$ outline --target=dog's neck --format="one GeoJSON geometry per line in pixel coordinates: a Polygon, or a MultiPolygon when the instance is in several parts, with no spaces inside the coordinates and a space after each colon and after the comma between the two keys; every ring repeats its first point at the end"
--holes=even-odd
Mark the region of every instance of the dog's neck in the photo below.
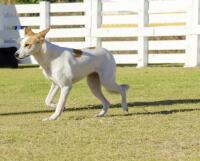
{"type": "Polygon", "coordinates": [[[51,63],[50,58],[51,60],[56,58],[59,54],[58,55],[54,54],[58,52],[57,46],[45,40],[41,45],[41,47],[39,51],[33,54],[33,56],[42,68],[46,70],[50,67],[50,61],[51,63]]]}

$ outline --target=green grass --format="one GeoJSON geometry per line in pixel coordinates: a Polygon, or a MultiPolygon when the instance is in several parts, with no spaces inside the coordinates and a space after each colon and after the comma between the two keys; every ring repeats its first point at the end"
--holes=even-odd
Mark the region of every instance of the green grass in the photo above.
{"type": "Polygon", "coordinates": [[[42,122],[41,120],[49,115],[53,112],[45,106],[44,100],[49,88],[49,83],[43,76],[41,70],[36,68],[15,69],[0,69],[0,161],[180,161],[200,161],[200,69],[170,68],[150,68],[138,69],[131,67],[118,67],[117,72],[117,78],[119,83],[127,83],[131,86],[128,94],[129,110],[129,115],[124,115],[119,104],[120,96],[111,94],[104,92],[113,105],[105,118],[95,118],[94,115],[98,113],[101,109],[98,101],[90,92],[84,80],[78,83],[74,86],[66,105],[66,109],[59,120],[52,122],[42,122]]]}

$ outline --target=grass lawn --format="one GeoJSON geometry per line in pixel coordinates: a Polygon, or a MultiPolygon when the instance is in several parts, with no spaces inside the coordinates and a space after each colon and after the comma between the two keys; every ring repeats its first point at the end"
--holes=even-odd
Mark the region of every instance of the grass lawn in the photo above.
{"type": "Polygon", "coordinates": [[[106,117],[102,118],[96,118],[93,116],[101,110],[100,102],[90,93],[85,80],[75,84],[67,102],[66,109],[59,120],[48,122],[40,121],[52,114],[51,110],[45,106],[44,101],[50,85],[48,81],[44,78],[40,69],[35,68],[13,69],[0,69],[0,161],[200,161],[200,68],[193,69],[156,67],[140,69],[132,67],[118,67],[117,72],[117,79],[119,83],[127,83],[131,86],[128,94],[129,110],[129,114],[124,116],[120,104],[120,97],[117,95],[112,95],[104,91],[112,105],[106,117]]]}

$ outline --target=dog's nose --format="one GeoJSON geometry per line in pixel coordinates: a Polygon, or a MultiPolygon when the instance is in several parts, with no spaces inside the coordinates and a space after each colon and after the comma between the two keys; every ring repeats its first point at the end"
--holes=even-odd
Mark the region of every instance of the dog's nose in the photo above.
{"type": "Polygon", "coordinates": [[[16,58],[19,58],[19,53],[16,52],[15,55],[16,58]]]}

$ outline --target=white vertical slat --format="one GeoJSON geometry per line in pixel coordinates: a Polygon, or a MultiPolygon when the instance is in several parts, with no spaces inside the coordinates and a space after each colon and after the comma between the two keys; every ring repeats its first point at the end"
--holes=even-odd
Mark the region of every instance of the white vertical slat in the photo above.
{"type": "Polygon", "coordinates": [[[102,4],[101,0],[91,0],[92,2],[92,27],[91,38],[92,46],[101,46],[101,39],[97,37],[93,36],[96,34],[98,28],[101,27],[102,21],[102,4]]]}
{"type": "Polygon", "coordinates": [[[49,16],[50,10],[50,3],[47,1],[41,1],[40,4],[40,21],[41,25],[40,26],[40,30],[43,29],[41,30],[48,28],[50,25],[50,14],[49,16]]]}
{"type": "MultiPolygon", "coordinates": [[[[137,67],[144,67],[148,65],[148,42],[147,37],[143,36],[139,36],[138,39],[138,62],[137,67]]],[[[140,0],[139,3],[139,7],[138,20],[138,24],[139,30],[142,30],[148,25],[149,21],[149,17],[148,13],[149,7],[149,1],[147,0],[140,0]]]]}
{"type": "Polygon", "coordinates": [[[93,17],[92,12],[92,0],[84,0],[85,8],[87,8],[87,10],[85,12],[85,18],[86,20],[85,25],[85,29],[88,30],[89,34],[90,35],[86,35],[85,39],[86,47],[92,46],[91,35],[92,25],[91,27],[92,23],[92,15],[93,17]]]}
{"type": "MultiPolygon", "coordinates": [[[[196,32],[195,34],[187,35],[186,38],[187,43],[186,54],[185,67],[195,67],[199,65],[200,65],[200,37],[196,32]]],[[[192,28],[200,24],[200,1],[198,0],[190,0],[190,5],[188,7],[188,12],[187,27],[192,30],[192,28]]]]}
{"type": "MultiPolygon", "coordinates": [[[[0,4],[0,32],[3,32],[4,29],[4,5],[0,4]]],[[[4,38],[1,38],[1,36],[0,36],[0,47],[4,45],[4,38]]],[[[1,35],[1,34],[0,34],[1,35]]]]}

